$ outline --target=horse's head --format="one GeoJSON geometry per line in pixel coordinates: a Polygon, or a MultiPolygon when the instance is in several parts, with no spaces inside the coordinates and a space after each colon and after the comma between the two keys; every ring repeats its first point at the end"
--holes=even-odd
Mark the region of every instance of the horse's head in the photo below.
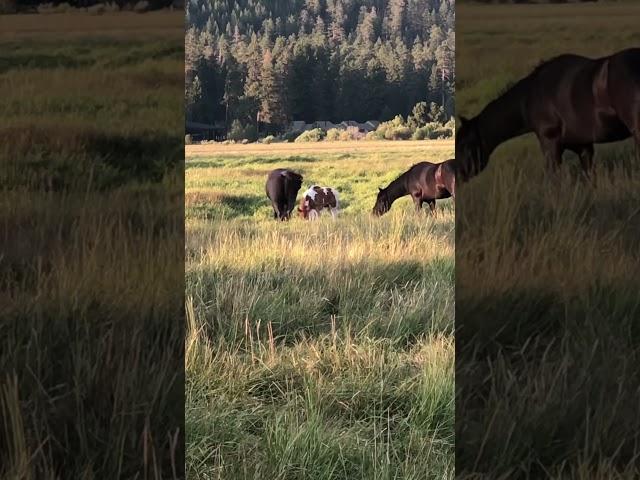
{"type": "Polygon", "coordinates": [[[488,162],[488,158],[482,146],[482,139],[478,128],[476,119],[468,119],[464,117],[460,117],[460,127],[456,133],[455,146],[455,155],[461,180],[465,181],[481,172],[486,166],[488,162]]]}
{"type": "Polygon", "coordinates": [[[377,216],[380,216],[389,211],[391,206],[391,202],[388,194],[387,189],[380,188],[377,197],[376,202],[373,208],[372,213],[377,216]]]}
{"type": "Polygon", "coordinates": [[[303,219],[307,219],[309,218],[310,208],[308,199],[304,196],[301,200],[299,205],[297,209],[299,217],[303,219]]]}
{"type": "Polygon", "coordinates": [[[308,208],[302,207],[298,207],[297,209],[299,217],[306,220],[307,219],[309,218],[310,214],[310,212],[308,208]]]}

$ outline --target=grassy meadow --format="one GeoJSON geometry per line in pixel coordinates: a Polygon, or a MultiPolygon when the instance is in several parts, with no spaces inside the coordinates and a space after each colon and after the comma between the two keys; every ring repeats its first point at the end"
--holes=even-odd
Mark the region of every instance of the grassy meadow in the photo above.
{"type": "Polygon", "coordinates": [[[453,479],[454,376],[453,314],[454,310],[454,213],[452,200],[439,201],[440,216],[416,215],[409,198],[399,200],[387,215],[377,220],[370,215],[379,186],[384,186],[418,160],[439,162],[452,157],[453,142],[322,142],[317,144],[205,145],[186,146],[186,291],[187,299],[186,370],[187,477],[209,479],[453,479]],[[264,191],[267,172],[276,167],[290,167],[305,176],[300,194],[314,182],[339,189],[342,207],[336,222],[327,213],[314,223],[295,218],[285,223],[275,222],[264,191]]]}
{"type": "Polygon", "coordinates": [[[160,12],[142,15],[0,15],[0,211],[0,479],[30,479],[183,478],[183,385],[184,292],[183,287],[183,179],[182,170],[183,114],[183,13],[160,12]]]}
{"type": "MultiPolygon", "coordinates": [[[[635,161],[632,141],[596,146],[597,185],[577,181],[578,159],[567,152],[559,176],[548,175],[536,139],[531,134],[498,147],[486,170],[468,184],[459,187],[456,226],[456,470],[459,478],[486,479],[540,478],[619,479],[638,478],[640,420],[636,416],[640,330],[640,303],[637,286],[640,264],[637,241],[640,230],[640,166],[635,161]]],[[[599,56],[640,44],[637,22],[640,6],[635,2],[560,5],[487,6],[459,4],[456,11],[457,35],[457,60],[456,101],[459,115],[474,116],[510,83],[529,73],[540,61],[565,52],[599,56]]]]}

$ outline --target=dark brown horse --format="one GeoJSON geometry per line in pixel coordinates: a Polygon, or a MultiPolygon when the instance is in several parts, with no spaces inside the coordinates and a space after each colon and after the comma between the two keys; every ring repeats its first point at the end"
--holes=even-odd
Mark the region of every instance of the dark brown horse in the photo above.
{"type": "Polygon", "coordinates": [[[634,137],[638,156],[640,161],[640,47],[621,51],[610,56],[594,59],[576,55],[561,55],[540,65],[529,75],[519,81],[502,95],[487,105],[480,114],[470,120],[460,117],[461,125],[456,137],[456,157],[459,161],[460,177],[463,181],[477,174],[485,168],[494,149],[509,139],[531,132],[535,133],[549,166],[554,170],[561,164],[563,152],[568,149],[579,156],[583,170],[588,176],[593,168],[594,143],[608,143],[634,137]]]}
{"type": "Polygon", "coordinates": [[[394,201],[403,196],[411,195],[417,212],[420,211],[424,202],[429,204],[431,212],[435,214],[436,200],[448,198],[455,195],[455,177],[454,160],[448,160],[439,165],[428,162],[421,162],[414,165],[407,171],[394,180],[384,189],[380,188],[372,213],[379,216],[389,211],[394,201]]]}
{"type": "Polygon", "coordinates": [[[297,193],[301,187],[303,179],[302,175],[287,169],[280,168],[272,170],[268,175],[265,188],[266,194],[272,205],[274,219],[282,221],[289,220],[296,202],[297,193]]]}

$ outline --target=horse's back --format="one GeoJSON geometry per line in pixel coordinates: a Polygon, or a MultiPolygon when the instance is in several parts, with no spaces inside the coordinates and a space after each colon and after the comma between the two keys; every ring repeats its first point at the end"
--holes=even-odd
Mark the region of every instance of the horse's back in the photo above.
{"type": "Polygon", "coordinates": [[[619,140],[628,137],[628,130],[620,120],[619,109],[625,108],[624,103],[629,101],[629,87],[632,76],[631,70],[638,67],[621,66],[630,63],[629,58],[637,58],[638,52],[624,51],[607,57],[591,58],[575,55],[562,55],[547,62],[540,67],[533,79],[532,86],[527,104],[528,119],[535,132],[543,136],[558,135],[565,145],[578,145],[619,140]]]}
{"type": "Polygon", "coordinates": [[[414,164],[410,167],[409,172],[414,171],[419,171],[430,168],[437,167],[435,166],[439,165],[431,162],[423,161],[424,162],[419,162],[415,164],[414,164]]]}

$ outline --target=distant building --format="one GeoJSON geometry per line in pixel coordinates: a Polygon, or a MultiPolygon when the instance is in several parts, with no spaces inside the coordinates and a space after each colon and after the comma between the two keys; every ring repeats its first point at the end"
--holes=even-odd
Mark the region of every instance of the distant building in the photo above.
{"type": "Polygon", "coordinates": [[[291,131],[306,131],[305,127],[307,124],[303,121],[292,121],[289,127],[290,132],[291,131]]]}
{"type": "Polygon", "coordinates": [[[226,128],[224,122],[216,122],[212,124],[203,123],[190,121],[186,121],[185,126],[185,134],[190,134],[193,140],[210,140],[221,141],[226,139],[226,128]]]}
{"type": "Polygon", "coordinates": [[[336,128],[336,125],[329,121],[317,121],[312,125],[316,126],[313,128],[321,128],[325,130],[330,130],[328,129],[336,128]]]}
{"type": "Polygon", "coordinates": [[[363,123],[361,123],[351,120],[347,120],[336,124],[330,121],[318,121],[311,123],[307,123],[303,121],[293,121],[289,124],[288,131],[291,132],[302,132],[318,128],[325,130],[336,129],[348,131],[356,138],[362,138],[368,133],[377,129],[380,124],[380,122],[376,120],[369,120],[363,123]]]}

